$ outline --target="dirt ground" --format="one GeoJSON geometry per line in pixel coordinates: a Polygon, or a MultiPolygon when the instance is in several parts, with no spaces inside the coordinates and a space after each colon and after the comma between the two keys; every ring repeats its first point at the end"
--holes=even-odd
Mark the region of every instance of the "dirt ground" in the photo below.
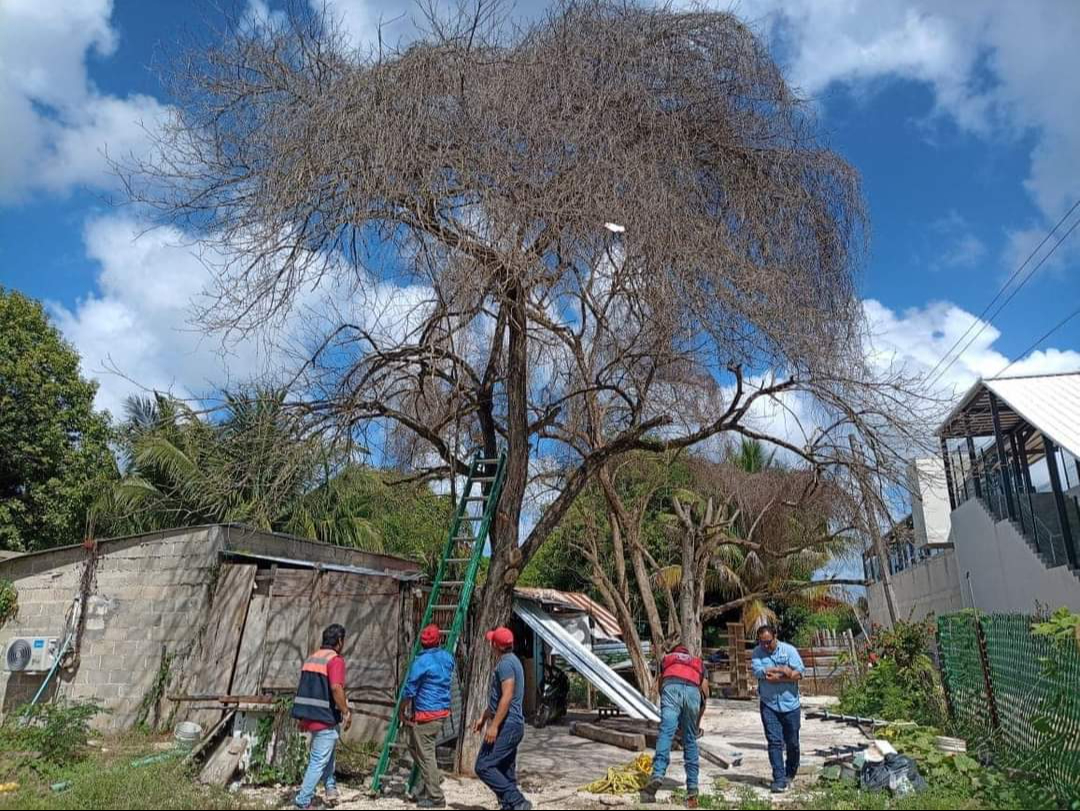
{"type": "MultiPolygon", "coordinates": [[[[537,809],[635,807],[637,796],[603,797],[582,792],[581,787],[604,775],[609,767],[624,765],[635,757],[634,753],[570,735],[567,722],[541,730],[528,727],[519,755],[518,770],[520,786],[537,809]]],[[[741,767],[725,770],[703,760],[700,781],[702,791],[711,791],[721,779],[724,793],[733,793],[744,787],[766,795],[771,775],[756,702],[711,700],[704,721],[706,734],[702,741],[720,751],[738,750],[743,756],[741,767]]],[[[859,731],[846,725],[804,718],[802,726],[802,780],[811,780],[831,747],[859,744],[865,740],[859,731]]],[[[494,796],[477,780],[447,776],[443,783],[450,809],[497,809],[494,796]]],[[[342,809],[391,809],[407,807],[401,795],[370,799],[365,790],[342,787],[342,809]]],[[[685,779],[680,752],[675,752],[665,787],[658,796],[662,803],[670,796],[670,789],[681,788],[685,779]]],[[[835,701],[827,698],[803,699],[807,708],[819,707],[835,701]]]]}

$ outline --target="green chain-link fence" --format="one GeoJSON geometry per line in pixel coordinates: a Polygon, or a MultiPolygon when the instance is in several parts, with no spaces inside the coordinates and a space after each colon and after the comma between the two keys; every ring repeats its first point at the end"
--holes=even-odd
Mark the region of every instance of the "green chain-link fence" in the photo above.
{"type": "Polygon", "coordinates": [[[1080,654],[1075,645],[1059,643],[1031,634],[1032,617],[1020,615],[976,615],[970,611],[941,617],[938,622],[938,641],[943,679],[954,722],[964,736],[992,754],[998,765],[1017,770],[1049,786],[1062,799],[1080,799],[1080,654]]]}

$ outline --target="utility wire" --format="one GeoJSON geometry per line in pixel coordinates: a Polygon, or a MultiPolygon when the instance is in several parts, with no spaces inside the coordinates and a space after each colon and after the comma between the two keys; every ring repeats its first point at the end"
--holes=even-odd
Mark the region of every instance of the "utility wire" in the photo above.
{"type": "MultiPolygon", "coordinates": [[[[1022,272],[1038,252],[1080,205],[1080,197],[1062,217],[999,289],[993,299],[987,304],[979,315],[946,352],[927,375],[927,379],[934,375],[945,361],[984,317],[1005,292],[1012,283],[1022,272]]],[[[970,342],[961,351],[961,355],[970,344],[970,342]]],[[[949,365],[955,362],[955,357],[949,365]]],[[[936,378],[940,380],[940,373],[936,378]]]]}
{"type": "Polygon", "coordinates": [[[1024,286],[1056,251],[1059,246],[1080,226],[1080,219],[1077,219],[1021,281],[1008,296],[982,324],[976,332],[956,355],[944,366],[927,386],[931,388],[939,382],[945,374],[959,359],[987,328],[991,326],[992,322],[1024,286]]]}
{"type": "Polygon", "coordinates": [[[1080,315],[1080,307],[1078,307],[1038,339],[994,376],[999,377],[1006,371],[1036,349],[1041,343],[1063,327],[1073,319],[1080,315]]]}

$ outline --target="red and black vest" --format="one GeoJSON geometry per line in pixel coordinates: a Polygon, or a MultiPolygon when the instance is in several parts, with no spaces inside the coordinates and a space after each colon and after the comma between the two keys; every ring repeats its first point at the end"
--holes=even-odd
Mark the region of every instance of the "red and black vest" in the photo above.
{"type": "Polygon", "coordinates": [[[328,667],[331,661],[340,655],[331,649],[320,649],[307,659],[303,665],[298,688],[293,704],[292,715],[296,719],[336,725],[341,722],[342,716],[333,699],[328,673],[328,667]]]}
{"type": "Polygon", "coordinates": [[[696,687],[700,687],[704,678],[704,666],[701,658],[691,656],[687,650],[680,646],[662,659],[662,668],[661,672],[662,682],[672,679],[684,682],[696,687]]]}

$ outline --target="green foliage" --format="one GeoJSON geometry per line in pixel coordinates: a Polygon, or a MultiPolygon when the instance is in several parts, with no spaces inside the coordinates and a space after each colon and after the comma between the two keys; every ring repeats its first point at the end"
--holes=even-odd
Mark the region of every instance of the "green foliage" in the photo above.
{"type": "Polygon", "coordinates": [[[195,811],[199,809],[231,809],[259,808],[256,803],[223,790],[205,787],[197,783],[191,771],[176,759],[135,767],[130,764],[147,750],[132,751],[121,745],[123,759],[112,759],[100,754],[78,763],[72,764],[46,778],[24,773],[18,775],[16,791],[0,795],[0,811],[19,809],[56,809],[162,809],[166,811],[195,811]],[[63,782],[70,784],[64,791],[52,791],[50,785],[63,782]]]}
{"type": "Polygon", "coordinates": [[[380,752],[381,746],[380,742],[373,740],[365,740],[357,742],[339,742],[335,755],[338,774],[352,779],[368,777],[372,772],[380,752]]]}
{"type": "MultiPolygon", "coordinates": [[[[1044,697],[1040,701],[1031,722],[1033,729],[1043,738],[1027,758],[1030,762],[1038,764],[1049,762],[1072,763],[1072,775],[1076,781],[1076,767],[1080,765],[1080,746],[1076,734],[1076,722],[1080,717],[1080,690],[1076,689],[1074,668],[1070,679],[1070,670],[1065,662],[1076,659],[1076,650],[1080,648],[1080,615],[1062,606],[1045,621],[1032,624],[1032,635],[1049,638],[1060,650],[1060,655],[1040,657],[1040,675],[1047,687],[1044,697]]],[[[1069,808],[1080,809],[1080,796],[1073,799],[1069,808]]],[[[1044,794],[1050,796],[1049,789],[1044,787],[1044,794]]]]}
{"type": "Polygon", "coordinates": [[[944,726],[946,719],[943,690],[935,667],[928,654],[934,627],[931,623],[898,622],[893,629],[876,631],[861,656],[860,673],[849,679],[842,687],[839,705],[843,713],[894,721],[911,721],[933,727],[944,726]]]}
{"type": "Polygon", "coordinates": [[[451,505],[422,484],[396,485],[388,474],[357,463],[353,450],[336,446],[308,433],[303,422],[288,408],[282,392],[262,390],[227,396],[223,409],[208,421],[181,402],[161,395],[129,400],[127,419],[119,432],[122,454],[126,461],[124,476],[96,505],[102,522],[112,534],[130,534],[178,526],[220,522],[245,524],[262,530],[279,531],[334,544],[433,560],[444,540],[451,505]]]}
{"type": "Polygon", "coordinates": [[[4,579],[0,579],[0,628],[9,621],[17,617],[18,613],[18,593],[16,588],[11,581],[4,579]]]}
{"type": "Polygon", "coordinates": [[[86,755],[90,721],[103,710],[92,702],[58,702],[39,703],[7,714],[0,728],[0,752],[37,770],[44,770],[80,760],[86,755]]]}
{"type": "Polygon", "coordinates": [[[768,606],[775,614],[780,638],[799,646],[808,646],[816,634],[823,631],[829,631],[839,634],[848,631],[858,631],[859,627],[853,608],[845,603],[815,609],[808,601],[799,601],[788,599],[769,601],[768,606]]]}
{"type": "Polygon", "coordinates": [[[1080,649],[1080,614],[1071,612],[1067,607],[1061,607],[1046,620],[1042,622],[1037,622],[1032,625],[1032,633],[1036,636],[1046,637],[1058,642],[1075,643],[1080,649]]]}
{"type": "Polygon", "coordinates": [[[944,753],[935,745],[935,738],[941,733],[937,729],[922,726],[894,725],[881,730],[880,737],[891,742],[900,753],[909,756],[917,762],[921,772],[930,784],[953,783],[968,784],[974,792],[983,789],[992,790],[1004,782],[1004,777],[999,773],[984,769],[975,759],[964,753],[944,753]]]}
{"type": "Polygon", "coordinates": [[[289,704],[279,703],[274,713],[261,716],[257,725],[257,738],[251,756],[251,767],[247,776],[248,782],[258,785],[295,785],[301,782],[307,765],[308,751],[306,739],[289,715],[289,704]],[[275,740],[275,749],[272,760],[269,756],[269,744],[275,740]]]}
{"type": "MultiPolygon", "coordinates": [[[[150,731],[155,731],[162,725],[160,716],[161,704],[172,678],[172,666],[176,657],[163,646],[159,666],[152,683],[140,703],[135,720],[136,727],[150,731]]],[[[175,709],[163,725],[167,727],[175,713],[175,709]]]]}
{"type": "Polygon", "coordinates": [[[116,476],[116,466],[108,445],[110,434],[108,415],[93,409],[96,384],[80,377],[78,354],[61,337],[38,302],[0,287],[0,512],[0,549],[31,551],[80,542],[84,536],[88,509],[105,481],[116,476]]]}

